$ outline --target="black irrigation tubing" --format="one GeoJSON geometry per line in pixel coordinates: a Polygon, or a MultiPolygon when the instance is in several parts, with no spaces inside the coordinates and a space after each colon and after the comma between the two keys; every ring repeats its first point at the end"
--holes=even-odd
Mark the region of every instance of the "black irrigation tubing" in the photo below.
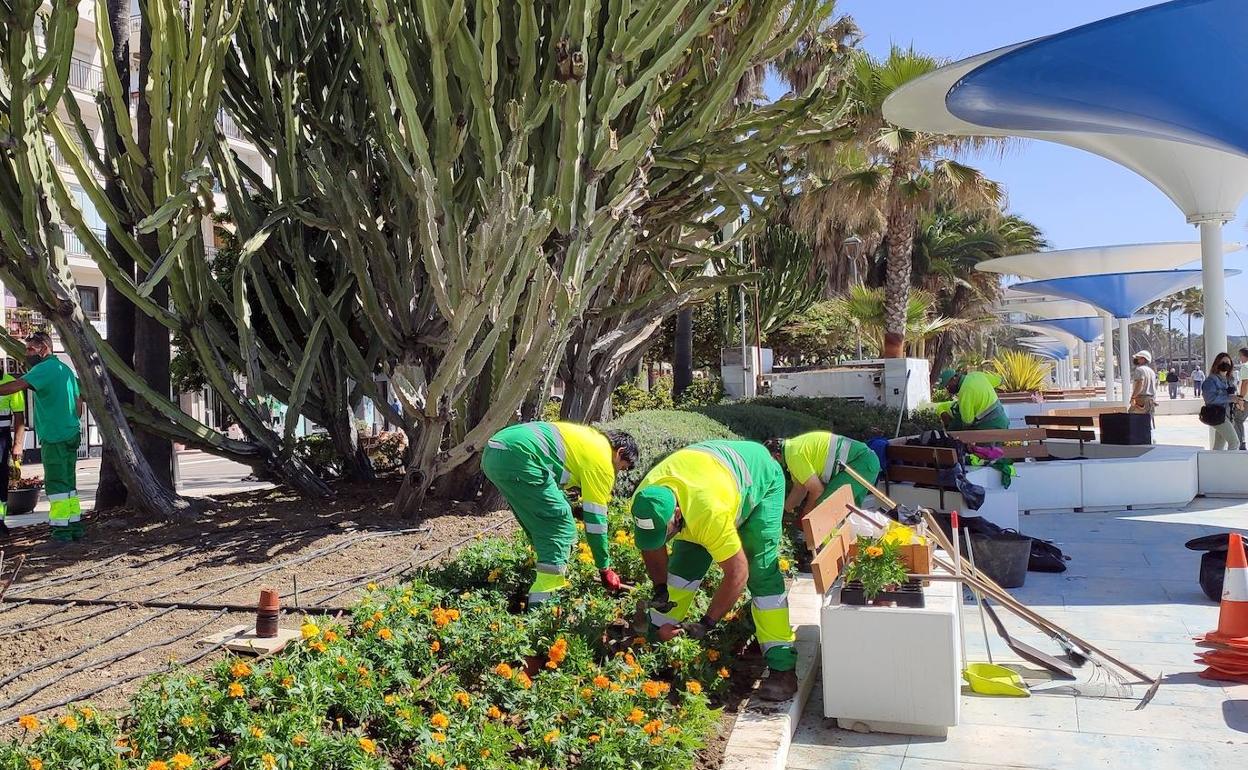
{"type": "MultiPolygon", "coordinates": [[[[33,604],[55,606],[70,605],[104,607],[110,611],[123,608],[201,611],[256,612],[256,604],[212,603],[197,601],[128,600],[122,599],[84,599],[73,597],[37,597],[30,600],[33,604]]],[[[301,611],[319,614],[326,614],[339,611],[346,612],[350,608],[336,607],[305,608],[301,611]]]]}
{"type": "MultiPolygon", "coordinates": [[[[367,572],[342,578],[327,584],[313,587],[304,588],[298,593],[309,594],[317,593],[348,583],[347,591],[381,575],[389,573],[410,563],[410,561],[395,565],[391,565],[367,572]]],[[[280,598],[284,599],[297,598],[295,588],[283,593],[280,598]]],[[[431,528],[426,528],[427,537],[416,545],[420,546],[433,536],[431,528]]]]}
{"type": "Polygon", "coordinates": [[[49,687],[71,676],[126,659],[155,648],[168,646],[181,641],[201,631],[227,614],[223,609],[213,617],[175,637],[161,640],[81,664],[65,672],[50,680],[39,683],[0,704],[0,713],[20,704],[49,687]]]}
{"type": "MultiPolygon", "coordinates": [[[[17,633],[34,628],[41,627],[39,624],[42,620],[53,615],[65,612],[73,609],[72,605],[68,605],[38,618],[33,620],[24,621],[0,627],[0,636],[17,633]]],[[[30,604],[26,601],[20,601],[13,604],[11,608],[15,608],[30,604]]]]}
{"type": "MultiPolygon", "coordinates": [[[[59,708],[74,703],[79,702],[105,691],[138,679],[169,671],[176,667],[190,665],[224,647],[224,641],[196,654],[171,663],[163,667],[148,670],[118,678],[52,703],[44,705],[29,713],[40,713],[59,708]]],[[[0,727],[6,726],[15,722],[20,718],[16,715],[0,719],[0,727]]]]}
{"type": "Polygon", "coordinates": [[[129,553],[122,553],[95,565],[85,572],[70,573],[65,575],[42,578],[37,580],[18,584],[15,596],[33,589],[57,585],[76,580],[92,578],[105,571],[107,567],[125,557],[129,553]]]}

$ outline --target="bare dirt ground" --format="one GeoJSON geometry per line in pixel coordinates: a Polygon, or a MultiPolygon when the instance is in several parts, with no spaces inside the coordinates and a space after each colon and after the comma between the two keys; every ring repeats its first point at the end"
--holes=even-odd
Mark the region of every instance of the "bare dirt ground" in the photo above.
{"type": "MultiPolygon", "coordinates": [[[[383,480],[371,483],[339,485],[335,498],[323,501],[308,500],[279,489],[249,492],[203,500],[203,515],[196,520],[172,524],[153,521],[132,513],[86,518],[89,536],[85,542],[58,548],[47,542],[47,527],[24,528],[0,545],[7,553],[6,576],[19,554],[27,560],[0,607],[0,726],[26,713],[37,713],[121,679],[139,674],[132,680],[91,695],[89,701],[101,708],[120,708],[148,675],[203,652],[194,642],[212,632],[254,621],[254,614],[212,605],[255,605],[261,588],[274,588],[283,594],[283,627],[298,627],[301,615],[294,608],[297,586],[299,607],[348,607],[368,582],[393,583],[417,565],[441,559],[481,533],[510,532],[513,520],[506,511],[480,513],[471,505],[459,505],[414,522],[395,517],[390,510],[398,480],[383,480]],[[33,598],[198,604],[206,609],[161,608],[23,603],[33,598]]],[[[224,653],[215,651],[191,665],[206,665],[224,653]]]]}

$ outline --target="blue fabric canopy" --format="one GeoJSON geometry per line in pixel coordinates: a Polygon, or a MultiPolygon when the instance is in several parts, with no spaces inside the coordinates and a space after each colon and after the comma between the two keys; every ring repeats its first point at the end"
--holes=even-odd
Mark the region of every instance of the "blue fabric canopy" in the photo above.
{"type": "Polygon", "coordinates": [[[1029,326],[1061,331],[1072,335],[1083,342],[1093,342],[1102,336],[1103,326],[1102,318],[1098,316],[1090,316],[1088,317],[1048,319],[1039,319],[1026,322],[1029,326]]]}
{"type": "Polygon", "coordinates": [[[1069,356],[1070,352],[1066,345],[1057,341],[1043,341],[1024,339],[1019,342],[1025,345],[1038,355],[1055,360],[1063,360],[1069,356]]]}
{"type": "MultiPolygon", "coordinates": [[[[1011,285],[1011,289],[1031,294],[1050,295],[1085,302],[1101,309],[1118,319],[1130,318],[1138,309],[1158,299],[1201,284],[1202,276],[1201,270],[1170,270],[1078,276],[1025,282],[1011,285]]],[[[1238,274],[1239,271],[1226,271],[1228,276],[1238,274]]]]}
{"type": "Polygon", "coordinates": [[[1126,134],[1181,142],[1239,154],[1248,154],[1248,100],[1242,98],[1243,84],[1248,81],[1248,58],[1243,55],[1244,36],[1248,26],[1248,3],[1243,0],[1175,0],[1102,20],[1020,46],[968,72],[946,95],[946,108],[955,116],[970,123],[1006,131],[1042,131],[1126,134]]]}

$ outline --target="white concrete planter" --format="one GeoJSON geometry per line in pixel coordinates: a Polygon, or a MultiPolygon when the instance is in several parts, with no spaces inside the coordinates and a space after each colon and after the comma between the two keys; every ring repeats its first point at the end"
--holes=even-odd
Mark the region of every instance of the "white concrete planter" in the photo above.
{"type": "Polygon", "coordinates": [[[1042,511],[1075,511],[1083,506],[1082,485],[1082,463],[1074,461],[1016,463],[1017,475],[1010,489],[1018,495],[1018,510],[1028,513],[1042,511]]]}
{"type": "Polygon", "coordinates": [[[1197,456],[1198,471],[1199,494],[1213,496],[1248,497],[1248,452],[1201,450],[1197,456]]]}

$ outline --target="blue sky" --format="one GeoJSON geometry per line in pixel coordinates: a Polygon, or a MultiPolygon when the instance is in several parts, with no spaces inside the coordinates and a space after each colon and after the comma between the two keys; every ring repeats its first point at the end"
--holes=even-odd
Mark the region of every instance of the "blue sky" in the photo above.
{"type": "MultiPolygon", "coordinates": [[[[1085,152],[1045,142],[1019,142],[1004,155],[966,159],[1006,187],[1011,210],[1039,225],[1054,249],[1107,244],[1199,240],[1195,228],[1186,224],[1178,208],[1150,183],[1119,165],[1085,152]]],[[[892,43],[952,61],[1005,45],[1069,29],[1088,22],[1155,4],[1147,0],[1054,0],[1032,3],[1003,0],[840,0],[839,11],[853,16],[866,35],[862,46],[874,55],[886,55],[892,43]]],[[[1227,267],[1246,269],[1246,273],[1228,282],[1228,301],[1248,323],[1248,251],[1227,255],[1227,267]]],[[[1226,225],[1225,240],[1248,243],[1248,205],[1241,204],[1236,220],[1226,225]]],[[[1234,313],[1227,322],[1228,334],[1248,334],[1234,313]]]]}

